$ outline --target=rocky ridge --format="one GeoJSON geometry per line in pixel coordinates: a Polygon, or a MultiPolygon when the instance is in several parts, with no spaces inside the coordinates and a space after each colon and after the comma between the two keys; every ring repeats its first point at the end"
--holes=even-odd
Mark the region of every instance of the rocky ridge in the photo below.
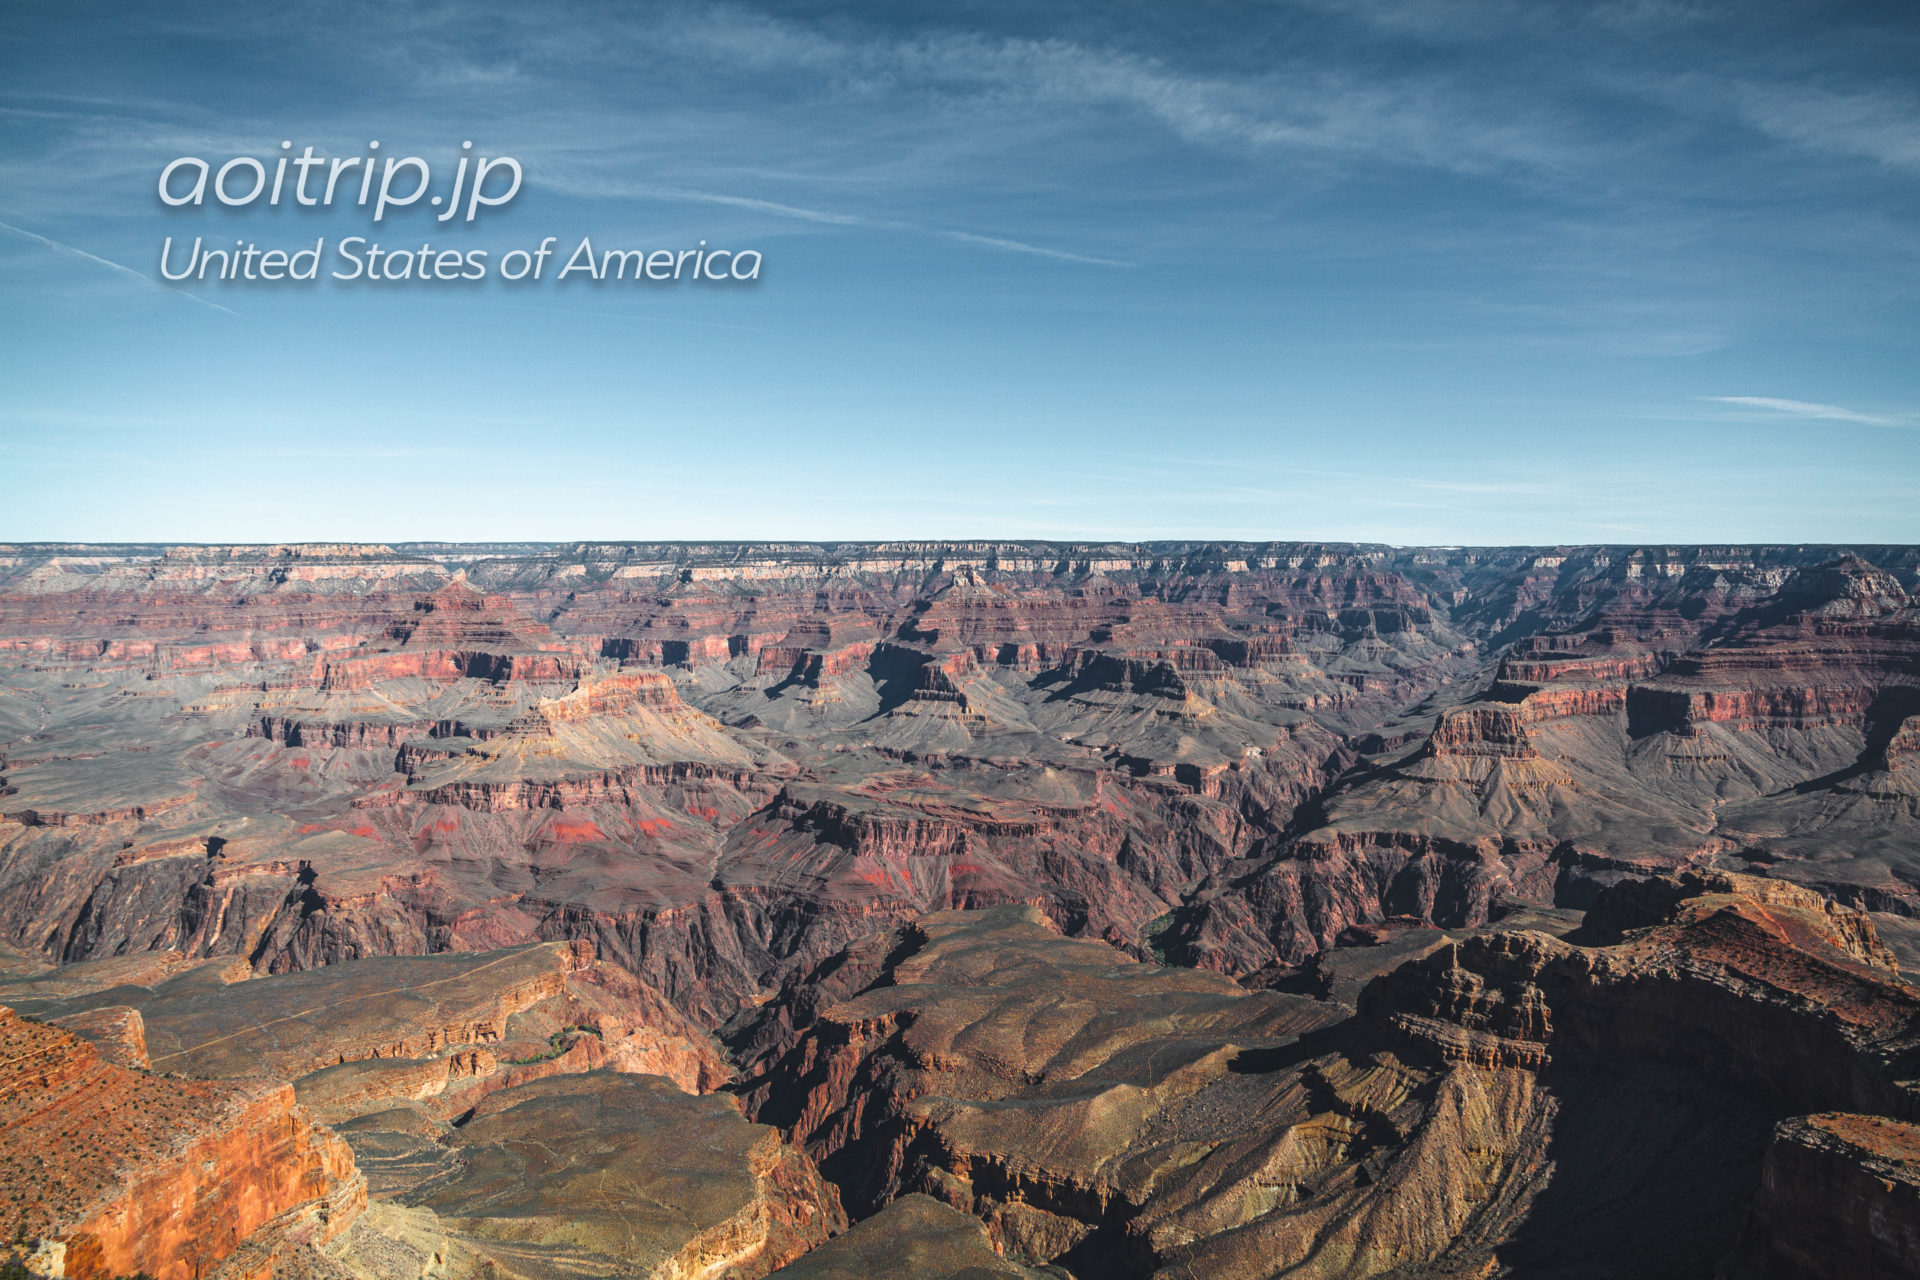
{"type": "Polygon", "coordinates": [[[931,1269],[1185,1275],[1430,1275],[1695,1274],[1737,1265],[1780,1276],[1903,1258],[1913,1010],[1895,960],[1920,958],[1918,552],[1894,547],[1415,549],[1307,544],[951,544],[8,548],[0,553],[0,1001],[77,1035],[103,1069],[283,1091],[319,1141],[331,1125],[373,1199],[361,1213],[329,1193],[281,1206],[223,1245],[227,1274],[757,1274],[891,1262],[885,1238],[931,1269]],[[699,1130],[716,1156],[665,1191],[617,1172],[678,1157],[666,1135],[699,1130]],[[671,1211],[623,1235],[636,1197],[671,1211]]]}
{"type": "Polygon", "coordinates": [[[11,549],[0,572],[0,662],[14,664],[0,709],[0,926],[14,943],[66,961],[160,947],[281,972],[345,958],[581,938],[710,1026],[867,931],[942,908],[1031,901],[1068,931],[1238,974],[1305,962],[1351,928],[1400,914],[1473,927],[1508,896],[1579,910],[1614,878],[1690,865],[1771,870],[1873,910],[1913,913],[1913,803],[1907,787],[1916,553],[1910,548],[1600,548],[1424,550],[1314,544],[907,544],[11,549]]]}
{"type": "MultiPolygon", "coordinates": [[[[976,1216],[1009,1260],[1096,1275],[1574,1275],[1707,1274],[1725,1258],[1806,1252],[1822,1233],[1853,1232],[1843,1256],[1905,1257],[1917,1225],[1909,1199],[1920,1007],[1862,913],[1782,882],[1713,875],[1624,883],[1608,891],[1566,939],[1521,929],[1446,940],[1366,984],[1356,1012],[1335,1003],[1209,984],[1202,973],[1145,966],[1100,945],[1061,938],[1031,909],[939,914],[828,963],[811,1005],[784,997],[730,1029],[752,1067],[742,1086],[752,1113],[779,1125],[839,1182],[856,1214],[919,1193],[976,1216]],[[1787,1194],[1806,1196],[1776,1220],[1764,1206],[1787,1194]]],[[[1776,1263],[1776,1274],[1828,1274],[1776,1263]]]]}
{"type": "Polygon", "coordinates": [[[0,1239],[47,1241],[36,1260],[51,1272],[81,1279],[146,1272],[160,1280],[193,1280],[265,1225],[287,1214],[302,1241],[325,1242],[352,1221],[367,1193],[345,1142],[313,1120],[286,1083],[189,1081],[164,1078],[111,1062],[90,1041],[0,1007],[0,1132],[6,1135],[7,1154],[0,1160],[0,1239]]]}

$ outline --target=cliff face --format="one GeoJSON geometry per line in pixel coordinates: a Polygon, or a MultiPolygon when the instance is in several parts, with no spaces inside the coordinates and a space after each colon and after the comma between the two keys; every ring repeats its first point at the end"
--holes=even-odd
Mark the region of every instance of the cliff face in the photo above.
{"type": "Polygon", "coordinates": [[[3,1093],[26,1117],[0,1116],[37,1154],[132,1123],[132,1148],[165,1148],[168,1158],[116,1169],[89,1145],[51,1176],[45,1154],[24,1170],[58,1222],[67,1275],[108,1275],[170,1255],[221,1275],[541,1274],[757,1277],[789,1263],[800,1276],[913,1258],[929,1275],[1023,1275],[1044,1264],[1081,1276],[1587,1275],[1596,1256],[1618,1275],[1706,1274],[1729,1258],[1768,1276],[1903,1273],[1915,1230],[1913,1130],[1920,1005],[1866,916],[1788,883],[1714,873],[1615,885],[1566,938],[1522,930],[1451,938],[1412,928],[1345,955],[1382,954],[1354,1012],[1340,1003],[1244,988],[1217,974],[1138,962],[1106,944],[1065,937],[1034,907],[939,913],[851,945],[729,1025],[750,1125],[725,1093],[694,1097],[660,1076],[602,1071],[614,1033],[535,1036],[561,1018],[649,1011],[632,977],[596,964],[579,944],[353,962],[263,979],[238,966],[152,959],[82,963],[10,979],[76,1026],[125,1052],[137,1017],[155,1056],[200,1070],[323,1067],[284,1084],[164,1079],[104,1063],[88,1041],[17,1017],[6,1057],[43,1087],[3,1093]],[[376,1202],[354,1218],[368,1185],[307,1107],[327,1115],[365,1168],[376,1202]],[[840,1247],[844,1204],[869,1220],[840,1247]],[[1395,965],[1398,938],[1418,943],[1415,960],[1395,965]]]}
{"type": "Polygon", "coordinates": [[[1667,590],[1657,606],[1610,605],[1567,631],[1525,637],[1502,658],[1482,694],[1439,711],[1427,730],[1390,742],[1319,801],[1312,826],[1271,844],[1259,863],[1229,866],[1195,892],[1167,941],[1180,958],[1242,974],[1276,962],[1299,964],[1353,924],[1395,913],[1414,913],[1446,926],[1477,926],[1502,894],[1579,909],[1620,878],[1705,865],[1796,879],[1853,905],[1910,915],[1920,909],[1908,876],[1908,853],[1920,838],[1906,782],[1903,724],[1920,702],[1920,615],[1897,580],[1855,558],[1844,557],[1733,597],[1722,579],[1667,590]]]}
{"type": "Polygon", "coordinates": [[[1589,913],[1586,934],[1597,939],[1620,936],[1611,946],[1589,947],[1527,931],[1496,934],[1455,943],[1372,983],[1361,995],[1360,1012],[1405,1036],[1409,1052],[1430,1052],[1448,1061],[1594,1069],[1628,1054],[1719,1079],[1794,1111],[1842,1109],[1920,1120],[1920,1093],[1911,1080],[1920,1059],[1920,996],[1896,978],[1889,956],[1860,912],[1832,905],[1811,891],[1746,877],[1714,875],[1616,888],[1589,913]]]}
{"type": "Polygon", "coordinates": [[[1628,1275],[1686,1264],[1731,1275],[1836,1276],[1859,1263],[1903,1275],[1919,1220],[1911,1196],[1911,1121],[1920,1113],[1920,997],[1900,980],[1866,916],[1796,886],[1739,876],[1709,875],[1620,884],[1602,895],[1581,931],[1563,940],[1521,931],[1451,943],[1370,983],[1360,998],[1362,1020],[1385,1031],[1408,1058],[1473,1071],[1528,1070],[1558,1096],[1553,1179],[1499,1257],[1519,1270],[1575,1274],[1581,1248],[1605,1248],[1628,1275]],[[1657,1166],[1623,1177],[1624,1154],[1645,1140],[1669,1146],[1657,1166]]]}
{"type": "Polygon", "coordinates": [[[1761,1280],[1837,1280],[1841,1277],[1893,1277],[1920,1274],[1920,1127],[1876,1117],[1822,1113],[1786,1121],[1777,1128],[1767,1154],[1760,1194],[1750,1213],[1731,1273],[1761,1280]]]}
{"type": "Polygon", "coordinates": [[[252,978],[244,965],[186,964],[149,986],[130,985],[114,961],[75,964],[42,978],[0,984],[0,990],[24,1011],[48,1017],[104,1043],[118,1043],[135,1022],[151,1068],[205,1078],[269,1077],[295,1082],[302,1102],[331,1122],[404,1100],[420,1103],[442,1116],[460,1115],[490,1093],[542,1077],[605,1068],[665,1076],[689,1092],[711,1092],[731,1074],[716,1045],[653,990],[624,971],[597,962],[588,943],[542,943],[494,952],[377,958],[277,976],[252,978]],[[86,977],[96,967],[111,985],[96,988],[86,977]]]}
{"type": "Polygon", "coordinates": [[[1707,1274],[1736,1257],[1766,1275],[1835,1275],[1868,1259],[1898,1275],[1919,1224],[1909,1187],[1920,1008],[1864,916],[1790,884],[1726,875],[1626,884],[1609,891],[1568,940],[1533,931],[1493,932],[1441,943],[1365,986],[1356,1016],[1337,1004],[1236,991],[1197,972],[1159,969],[1051,933],[1037,916],[1006,911],[940,915],[852,950],[729,1029],[750,1065],[743,1091],[752,1114],[782,1126],[839,1184],[857,1213],[920,1192],[977,1216],[1009,1260],[1114,1276],[1586,1275],[1604,1257],[1611,1275],[1707,1274]],[[1799,1263],[1840,1238],[1831,1262],[1799,1263]],[[1780,1121],[1830,1107],[1847,1113],[1780,1121]]]}
{"type": "MultiPolygon", "coordinates": [[[[733,1072],[705,1031],[726,1025],[750,1107],[823,1165],[861,1215],[922,1193],[976,1219],[1008,1266],[1258,1276],[1278,1256],[1308,1274],[1560,1272],[1613,1237],[1644,1262],[1661,1230],[1696,1242],[1673,1267],[1712,1268],[1741,1240],[1774,1261],[1814,1246],[1743,1227],[1776,1124],[1813,1111],[1910,1119],[1906,996],[1887,978],[1890,949],[1916,946],[1920,874],[1920,551],[1894,547],[1414,549],[1296,544],[944,544],[853,545],[10,549],[0,575],[0,1000],[82,1034],[106,1065],[234,1080],[262,1071],[346,1137],[377,1194],[366,1249],[510,1270],[516,1232],[560,1231],[560,1198],[503,1219],[422,1199],[493,1161],[530,1161],[531,1130],[475,1146],[463,1136],[505,1097],[574,1115],[610,1105],[589,1076],[652,1073],[704,1095],[733,1072]],[[1617,1133],[1640,1155],[1606,1164],[1617,1133]]],[[[811,1190],[791,1146],[736,1152],[755,1192],[701,1221],[725,1267],[771,1267],[811,1190]]],[[[230,1267],[334,1266],[304,1209],[268,1212],[230,1267]]],[[[1775,1144],[1784,1185],[1852,1187],[1821,1142],[1775,1144]]],[[[1848,1190],[1819,1211],[1852,1223],[1848,1190]]]]}
{"type": "Polygon", "coordinates": [[[8,1239],[45,1239],[75,1280],[147,1272],[162,1280],[192,1280],[235,1251],[252,1232],[291,1210],[310,1210],[319,1240],[346,1228],[364,1202],[365,1187],[345,1142],[312,1122],[286,1083],[175,1081],[108,1064],[87,1040],[0,1009],[0,1130],[8,1135],[8,1154],[0,1163],[0,1230],[8,1239]]]}
{"type": "MultiPolygon", "coordinates": [[[[1471,668],[1471,642],[1448,631],[1417,587],[1354,549],[1296,548],[1223,556],[993,554],[915,546],[823,561],[786,550],[726,565],[661,561],[631,549],[472,563],[460,578],[406,549],[349,554],[270,548],[113,561],[20,560],[0,589],[0,655],[63,703],[61,671],[94,669],[125,737],[96,745],[78,724],[10,754],[0,840],[1,922],[24,942],[68,961],[154,948],[242,958],[273,973],[358,957],[580,937],[711,1023],[866,931],[951,906],[1033,901],[1064,927],[1133,948],[1192,882],[1247,851],[1347,763],[1343,729],[1471,668]],[[173,745],[155,754],[138,741],[153,732],[173,745]]],[[[91,693],[66,708],[88,724],[91,693]]]]}
{"type": "Polygon", "coordinates": [[[754,1279],[846,1226],[835,1190],[773,1130],[747,1124],[730,1096],[711,1092],[730,1072],[716,1045],[631,974],[598,963],[587,944],[557,942],[492,952],[348,961],[283,976],[254,977],[245,965],[153,956],[27,970],[5,980],[9,994],[88,1039],[7,1013],[5,1057],[20,1080],[0,1081],[0,1120],[32,1156],[6,1167],[29,1211],[19,1232],[54,1240],[41,1259],[72,1277],[124,1275],[142,1267],[157,1275],[256,1280],[269,1276],[482,1277],[508,1273],[754,1279]],[[128,1059],[140,1045],[159,1074],[107,1064],[103,1050],[128,1059]]]}
{"type": "Polygon", "coordinates": [[[1912,548],[1870,548],[1879,567],[1820,548],[1409,550],[1304,544],[1120,546],[957,544],[801,546],[570,546],[457,555],[444,548],[119,549],[95,557],[21,547],[0,573],[0,656],[10,699],[32,699],[33,739],[0,738],[0,932],[67,961],[162,948],[284,972],[352,958],[581,938],[711,1026],[863,934],[939,909],[1031,902],[1068,932],[1237,974],[1303,963],[1350,929],[1400,914],[1471,928],[1509,897],[1579,909],[1618,878],[1709,862],[1768,868],[1873,910],[1914,911],[1906,872],[1916,834],[1900,724],[1918,713],[1912,548]]]}
{"type": "Polygon", "coordinates": [[[805,1157],[768,1128],[749,1124],[726,1095],[692,1097],[658,1077],[597,1071],[540,1080],[489,1095],[459,1127],[432,1123],[404,1106],[371,1113],[345,1126],[348,1136],[381,1163],[379,1201],[345,1236],[282,1256],[314,1273],[381,1276],[443,1275],[455,1280],[510,1275],[754,1280],[824,1242],[847,1225],[836,1194],[805,1157]]]}
{"type": "MultiPolygon", "coordinates": [[[[1268,1275],[1280,1261],[1310,1275],[1371,1274],[1401,1263],[1439,1258],[1507,1221],[1543,1173],[1539,1154],[1552,1103],[1528,1073],[1456,1077],[1423,1069],[1342,1037],[1346,1009],[1297,997],[1247,993],[1211,975],[1138,964],[1106,947],[1059,938],[1036,913],[1008,910],[931,916],[894,938],[865,992],[813,1013],[803,1032],[759,1034],[779,1014],[766,1010],[735,1028],[739,1040],[759,1042],[761,1069],[744,1084],[751,1113],[784,1126],[839,1184],[860,1212],[920,1192],[977,1216],[1009,1261],[1101,1275],[1268,1275]]],[[[847,959],[865,969],[877,947],[847,959]]]]}

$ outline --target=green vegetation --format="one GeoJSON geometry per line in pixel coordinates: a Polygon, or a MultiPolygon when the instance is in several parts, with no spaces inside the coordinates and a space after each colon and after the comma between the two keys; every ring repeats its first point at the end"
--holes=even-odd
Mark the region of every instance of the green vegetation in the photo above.
{"type": "Polygon", "coordinates": [[[1176,912],[1170,911],[1149,922],[1142,928],[1142,942],[1156,963],[1164,965],[1168,963],[1167,957],[1159,939],[1175,922],[1176,912]]]}
{"type": "Polygon", "coordinates": [[[583,1025],[567,1025],[548,1036],[549,1050],[522,1058],[512,1058],[503,1060],[510,1065],[524,1065],[553,1059],[567,1051],[574,1036],[584,1034],[593,1036],[597,1039],[602,1038],[601,1033],[597,1028],[583,1025]]]}

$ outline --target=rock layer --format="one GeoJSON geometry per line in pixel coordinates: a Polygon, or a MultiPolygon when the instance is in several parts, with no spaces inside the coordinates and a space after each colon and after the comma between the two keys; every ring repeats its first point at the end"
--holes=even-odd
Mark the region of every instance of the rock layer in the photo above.
{"type": "Polygon", "coordinates": [[[849,951],[730,1029],[730,1040],[756,1065],[742,1086],[753,1114],[783,1126],[841,1185],[856,1213],[920,1192],[977,1216],[1010,1260],[1113,1276],[1625,1275],[1706,1274],[1729,1258],[1770,1258],[1768,1274],[1826,1274],[1789,1261],[1841,1231],[1856,1237],[1838,1257],[1899,1258],[1920,1225],[1905,1184],[1920,1051],[1920,1005],[1864,915],[1789,883],[1721,874],[1618,885],[1567,940],[1523,929],[1443,942],[1367,984],[1355,1015],[1341,1005],[1208,984],[1203,973],[1158,968],[1053,933],[1038,914],[1009,911],[938,915],[849,951]],[[1782,1124],[1780,1118],[1838,1107],[1848,1115],[1782,1124]]]}
{"type": "Polygon", "coordinates": [[[597,962],[586,942],[537,944],[495,952],[373,958],[277,976],[253,978],[245,967],[206,962],[177,969],[150,988],[121,983],[86,992],[88,971],[97,967],[116,977],[117,962],[82,962],[47,975],[0,986],[22,1011],[47,1016],[103,1044],[127,1039],[136,1024],[146,1060],[135,1065],[204,1078],[270,1077],[295,1082],[302,1103],[329,1120],[348,1118],[398,1099],[419,1102],[448,1117],[468,1111],[491,1092],[542,1077],[603,1067],[666,1076],[687,1092],[711,1092],[731,1071],[708,1036],[632,975],[597,962]]]}
{"type": "Polygon", "coordinates": [[[1767,1155],[1760,1196],[1751,1211],[1732,1271],[1761,1280],[1792,1277],[1796,1280],[1910,1276],[1920,1273],[1920,1128],[1879,1117],[1828,1113],[1786,1120],[1777,1129],[1767,1155]]]}
{"type": "Polygon", "coordinates": [[[0,1239],[49,1241],[47,1252],[76,1280],[146,1271],[160,1280],[192,1280],[232,1253],[256,1230],[289,1211],[306,1211],[317,1221],[319,1240],[345,1229],[364,1202],[365,1190],[345,1142],[314,1123],[285,1083],[184,1081],[162,1078],[107,1062],[88,1041],[0,1008],[0,1131],[6,1135],[7,1154],[0,1161],[0,1239]]]}
{"type": "Polygon", "coordinates": [[[907,544],[868,546],[13,548],[0,570],[0,815],[0,928],[19,945],[67,961],[161,948],[283,972],[347,958],[580,937],[710,1025],[866,932],[942,908],[1030,901],[1068,931],[1237,973],[1304,961],[1353,926],[1411,914],[1448,927],[1480,925],[1503,895],[1581,909],[1613,879],[1702,861],[1769,867],[1873,910],[1912,911],[1913,808],[1901,726],[1915,713],[1914,549],[1864,548],[1875,565],[1821,548],[1581,548],[1429,551],[1307,544],[907,544]]]}
{"type": "Polygon", "coordinates": [[[651,1280],[755,1280],[846,1227],[836,1194],[807,1159],[768,1128],[748,1124],[723,1094],[692,1098],[657,1077],[593,1071],[520,1086],[486,1098],[470,1121],[442,1138],[448,1171],[393,1198],[411,1212],[371,1220],[324,1255],[347,1262],[378,1258],[383,1251],[435,1238],[449,1277],[534,1274],[641,1276],[651,1280]]]}
{"type": "MultiPolygon", "coordinates": [[[[871,1257],[885,1215],[937,1265],[1124,1275],[1580,1275],[1604,1250],[1622,1274],[1703,1274],[1736,1256],[1783,1275],[1817,1255],[1906,1259],[1895,1154],[1862,1138],[1912,1116],[1914,1008],[1892,958],[1920,954],[1920,628],[1914,547],[1408,549],[1304,544],[886,544],[8,548],[0,558],[0,999],[72,1030],[100,1070],[208,1075],[339,1127],[376,1198],[343,1243],[314,1205],[263,1192],[238,1243],[213,1190],[187,1191],[234,1275],[713,1267],[760,1274],[836,1228],[807,1160],[816,1158],[866,1223],[841,1253],[871,1257]],[[646,1126],[709,1093],[731,1073],[703,1029],[725,1026],[747,1104],[803,1151],[750,1128],[710,1184],[748,1188],[651,1254],[591,1212],[565,1225],[573,1168],[636,1160],[646,1126]],[[606,1130],[552,1141],[533,1119],[619,1113],[606,1130]],[[1762,1185],[1810,1205],[1796,1237],[1762,1185]],[[539,1189],[522,1212],[493,1213],[513,1179],[539,1189]],[[985,1247],[914,1194],[979,1221],[985,1247]]],[[[183,1110],[172,1140],[191,1145],[206,1117],[183,1110]]],[[[103,1235],[73,1265],[107,1266],[103,1235]]]]}

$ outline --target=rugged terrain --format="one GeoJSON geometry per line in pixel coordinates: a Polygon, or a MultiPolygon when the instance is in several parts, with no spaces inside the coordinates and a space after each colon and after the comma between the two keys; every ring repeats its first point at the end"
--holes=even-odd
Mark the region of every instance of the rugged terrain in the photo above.
{"type": "MultiPolygon", "coordinates": [[[[166,1085],[221,1101],[160,1102],[173,1152],[214,1141],[237,1107],[279,1107],[283,1172],[248,1173],[280,1188],[202,1232],[232,1275],[675,1275],[843,1274],[886,1266],[1013,1275],[1045,1265],[1087,1275],[1548,1275],[1862,1274],[1914,1256],[1912,1179],[1908,995],[1896,963],[1920,953],[1920,547],[1395,548],[1340,544],[907,544],[0,547],[0,996],[26,1037],[59,1036],[88,1097],[166,1085]],[[705,1154],[664,1183],[633,1181],[696,1131],[705,1154]]],[[[87,1224],[154,1205],[155,1172],[64,1152],[65,1198],[0,1226],[74,1241],[68,1275],[160,1269],[87,1224]]]]}
{"type": "MultiPolygon", "coordinates": [[[[1567,940],[1531,930],[1428,939],[1429,953],[1371,980],[1354,1011],[1338,1003],[1243,989],[1205,974],[1137,963],[1102,945],[1060,938],[1031,907],[933,915],[834,961],[865,987],[793,1026],[763,1009],[734,1029],[756,1067],[743,1092],[757,1118],[778,1124],[842,1186],[856,1215],[916,1192],[977,1216],[1008,1259],[1090,1275],[1709,1275],[1728,1254],[1821,1257],[1829,1239],[1892,1275],[1913,1274],[1920,1104],[1920,996],[1898,981],[1865,915],[1777,882],[1716,875],[1626,883],[1607,891],[1567,940]]],[[[1814,1273],[1785,1264],[1769,1274],[1847,1274],[1839,1256],[1814,1273]]]]}
{"type": "Polygon", "coordinates": [[[52,1089],[6,1080],[3,1107],[32,1109],[22,1135],[35,1155],[1,1170],[15,1199],[14,1235],[57,1240],[67,1276],[117,1275],[140,1266],[159,1277],[248,1276],[648,1276],[663,1280],[706,1274],[749,1280],[806,1251],[846,1225],[836,1191],[772,1129],[747,1123],[729,1095],[711,1092],[730,1072],[716,1044],[631,975],[595,962],[587,943],[541,943],[498,951],[351,960],[287,975],[255,977],[243,963],[161,952],[43,969],[16,955],[4,979],[8,1043],[33,1042],[23,1068],[60,1083],[52,1089]]]}

